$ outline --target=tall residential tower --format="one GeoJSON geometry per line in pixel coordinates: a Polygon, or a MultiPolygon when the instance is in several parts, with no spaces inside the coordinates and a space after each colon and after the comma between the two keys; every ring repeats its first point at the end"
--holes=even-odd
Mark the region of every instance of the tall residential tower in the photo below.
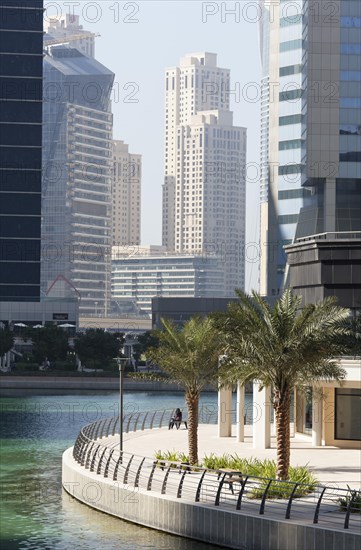
{"type": "Polygon", "coordinates": [[[140,245],[141,223],[141,155],[135,154],[129,152],[129,146],[122,141],[118,140],[113,140],[113,169],[112,192],[112,246],[140,245]]]}
{"type": "Polygon", "coordinates": [[[233,114],[230,110],[230,70],[217,67],[217,55],[210,53],[190,54],[182,59],[179,66],[166,70],[165,88],[166,92],[165,127],[165,180],[163,188],[163,243],[169,251],[213,254],[223,263],[225,274],[224,294],[232,297],[235,287],[244,288],[245,193],[246,129],[233,125],[233,114]]]}

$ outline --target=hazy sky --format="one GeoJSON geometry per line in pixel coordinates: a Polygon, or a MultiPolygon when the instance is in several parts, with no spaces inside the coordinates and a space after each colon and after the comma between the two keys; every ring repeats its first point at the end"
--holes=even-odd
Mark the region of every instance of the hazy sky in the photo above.
{"type": "MultiPolygon", "coordinates": [[[[164,122],[164,69],[177,65],[181,57],[189,53],[206,51],[218,54],[218,66],[231,69],[231,107],[234,113],[234,124],[248,129],[247,180],[247,243],[257,242],[258,238],[259,214],[259,170],[254,166],[259,164],[260,100],[260,63],[257,0],[242,0],[238,2],[206,2],[195,0],[182,1],[172,0],[167,1],[139,0],[132,2],[78,0],[65,2],[45,2],[47,17],[71,11],[80,15],[84,29],[101,34],[96,43],[96,58],[115,73],[114,111],[114,138],[123,140],[129,144],[131,152],[142,154],[143,160],[142,201],[142,244],[161,244],[161,216],[163,172],[164,122]],[[236,9],[236,14],[226,12],[236,9]]],[[[257,286],[258,270],[256,262],[248,261],[246,267],[246,289],[257,286]]],[[[249,256],[255,256],[257,251],[249,244],[247,250],[249,256]]]]}

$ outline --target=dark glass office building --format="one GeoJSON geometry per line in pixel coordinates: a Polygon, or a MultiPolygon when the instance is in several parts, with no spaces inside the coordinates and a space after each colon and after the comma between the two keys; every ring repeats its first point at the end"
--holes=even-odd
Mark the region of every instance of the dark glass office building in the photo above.
{"type": "Polygon", "coordinates": [[[42,85],[43,63],[43,0],[0,0],[0,302],[18,301],[35,302],[40,300],[40,248],[41,226],[41,180],[42,158],[42,85]]]}

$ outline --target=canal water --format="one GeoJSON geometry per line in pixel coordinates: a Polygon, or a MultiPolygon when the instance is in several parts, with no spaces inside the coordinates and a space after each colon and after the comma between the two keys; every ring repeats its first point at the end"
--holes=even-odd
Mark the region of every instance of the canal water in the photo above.
{"type": "MultiPolygon", "coordinates": [[[[1,471],[0,475],[1,491],[0,504],[1,510],[0,547],[6,550],[117,550],[121,549],[138,550],[142,549],[209,550],[213,546],[195,542],[134,525],[93,510],[73,499],[61,488],[61,457],[64,450],[72,446],[81,427],[100,418],[118,414],[118,393],[84,393],[80,395],[62,396],[32,396],[0,399],[0,413],[1,431],[0,448],[1,471]]],[[[172,392],[168,393],[124,393],[125,412],[172,408],[185,406],[183,393],[172,392]]],[[[200,403],[208,410],[216,407],[217,393],[204,393],[200,403]]]]}

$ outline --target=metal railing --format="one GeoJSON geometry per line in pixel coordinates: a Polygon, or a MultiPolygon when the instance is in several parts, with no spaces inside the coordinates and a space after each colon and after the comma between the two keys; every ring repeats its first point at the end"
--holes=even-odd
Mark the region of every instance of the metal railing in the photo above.
{"type": "MultiPolygon", "coordinates": [[[[136,410],[124,414],[123,425],[123,432],[127,433],[133,431],[157,428],[168,426],[170,419],[174,414],[176,409],[169,408],[145,412],[141,412],[136,410]]],[[[199,406],[198,412],[199,424],[217,424],[218,418],[218,406],[214,403],[204,403],[199,406]]],[[[113,423],[112,419],[107,419],[110,425],[107,429],[105,423],[103,430],[105,436],[119,434],[119,420],[113,423]]],[[[252,407],[248,407],[245,412],[244,417],[244,424],[251,425],[253,418],[253,411],[252,407]]],[[[229,412],[233,424],[236,424],[236,412],[233,408],[229,412]]],[[[184,412],[184,408],[180,408],[183,414],[183,420],[187,421],[187,416],[184,412]]],[[[103,419],[97,422],[103,422],[103,419]]]]}
{"type": "MultiPolygon", "coordinates": [[[[348,529],[353,532],[360,532],[361,524],[361,516],[356,500],[360,499],[360,491],[318,485],[318,486],[246,475],[241,472],[222,470],[214,470],[173,461],[150,458],[133,454],[119,450],[119,442],[116,433],[119,422],[118,416],[97,421],[84,427],[79,434],[73,449],[73,458],[80,465],[98,475],[124,485],[134,493],[140,489],[179,499],[211,505],[230,510],[240,511],[244,514],[263,515],[269,518],[281,520],[293,520],[307,524],[319,524],[327,528],[339,530],[348,529]]],[[[138,417],[131,422],[131,417],[125,427],[125,431],[131,427],[134,431],[139,425],[143,430],[146,426],[153,428],[168,424],[173,410],[169,409],[152,413],[137,413],[138,417]]]]}

